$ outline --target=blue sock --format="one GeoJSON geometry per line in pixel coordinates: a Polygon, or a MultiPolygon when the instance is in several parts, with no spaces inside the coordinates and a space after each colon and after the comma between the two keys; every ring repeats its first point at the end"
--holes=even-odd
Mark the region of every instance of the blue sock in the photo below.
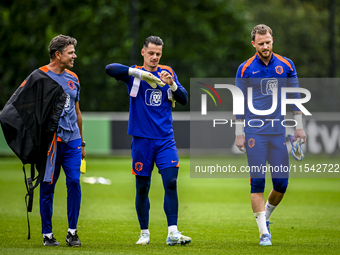
{"type": "Polygon", "coordinates": [[[136,194],[135,205],[140,226],[141,229],[148,229],[149,218],[149,214],[150,204],[148,196],[149,190],[150,189],[151,177],[147,176],[136,176],[136,194]]]}
{"type": "Polygon", "coordinates": [[[169,226],[173,225],[177,225],[178,213],[178,203],[177,188],[177,184],[178,168],[177,167],[173,167],[171,168],[167,168],[160,171],[161,177],[162,175],[163,184],[165,192],[164,201],[164,210],[167,217],[168,225],[169,226]]]}

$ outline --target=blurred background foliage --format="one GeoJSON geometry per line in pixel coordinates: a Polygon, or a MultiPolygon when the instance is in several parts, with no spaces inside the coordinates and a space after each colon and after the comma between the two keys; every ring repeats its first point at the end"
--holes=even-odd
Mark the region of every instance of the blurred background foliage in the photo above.
{"type": "MultiPolygon", "coordinates": [[[[339,1],[333,0],[227,0],[174,0],[170,2],[155,0],[144,1],[140,0],[26,0],[2,0],[0,4],[0,55],[0,110],[15,90],[33,70],[49,63],[48,46],[52,38],[60,33],[74,37],[79,41],[75,51],[78,57],[72,70],[78,75],[82,87],[80,105],[82,111],[128,111],[129,103],[126,86],[105,74],[105,65],[116,62],[127,65],[144,64],[140,52],[145,38],[151,35],[159,35],[165,42],[161,63],[173,67],[181,83],[189,92],[190,78],[210,77],[234,77],[238,66],[255,53],[251,43],[250,33],[252,28],[259,23],[265,23],[273,29],[274,43],[274,52],[292,59],[297,69],[299,77],[319,78],[339,77],[340,73],[338,62],[340,53],[339,17],[335,15],[340,9],[339,1]]],[[[178,110],[190,110],[188,106],[177,106],[178,110]]]]}

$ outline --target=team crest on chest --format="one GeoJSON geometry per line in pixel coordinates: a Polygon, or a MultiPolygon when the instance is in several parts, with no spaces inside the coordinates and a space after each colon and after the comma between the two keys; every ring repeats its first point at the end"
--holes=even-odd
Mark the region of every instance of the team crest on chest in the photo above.
{"type": "Polygon", "coordinates": [[[162,91],[158,89],[147,89],[145,92],[145,103],[150,106],[160,106],[162,102],[162,91]]]}
{"type": "Polygon", "coordinates": [[[283,72],[283,67],[281,66],[276,66],[275,69],[277,74],[281,75],[283,72]]]}
{"type": "Polygon", "coordinates": [[[75,85],[73,81],[69,80],[68,83],[69,88],[73,90],[75,87],[75,85]]]}

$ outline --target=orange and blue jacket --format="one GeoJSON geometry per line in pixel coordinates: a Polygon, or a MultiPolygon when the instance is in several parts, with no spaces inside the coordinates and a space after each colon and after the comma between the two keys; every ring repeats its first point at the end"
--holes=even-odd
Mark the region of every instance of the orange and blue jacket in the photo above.
{"type": "MultiPolygon", "coordinates": [[[[236,86],[242,90],[244,97],[245,111],[245,115],[236,115],[235,119],[245,119],[245,133],[268,134],[280,134],[285,133],[285,127],[280,123],[284,120],[284,116],[281,113],[281,87],[299,87],[299,84],[295,67],[293,62],[289,59],[273,53],[270,61],[267,66],[256,53],[255,55],[240,65],[237,71],[236,80],[236,86]],[[266,115],[260,115],[252,113],[249,109],[248,102],[248,88],[252,88],[252,100],[253,107],[257,110],[267,110],[272,107],[273,99],[273,88],[277,88],[277,106],[273,113],[266,115]]],[[[301,98],[299,93],[287,93],[287,97],[296,99],[301,98]]],[[[292,104],[291,107],[292,111],[299,111],[299,108],[292,104]]]]}

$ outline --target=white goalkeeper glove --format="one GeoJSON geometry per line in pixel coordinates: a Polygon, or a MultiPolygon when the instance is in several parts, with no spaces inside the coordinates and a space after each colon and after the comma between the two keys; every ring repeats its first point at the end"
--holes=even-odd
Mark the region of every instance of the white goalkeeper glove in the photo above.
{"type": "Polygon", "coordinates": [[[174,98],[173,91],[172,93],[171,87],[167,90],[168,100],[171,101],[172,105],[172,108],[175,108],[175,104],[176,100],[174,98]]]}
{"type": "Polygon", "coordinates": [[[288,135],[288,137],[292,146],[291,153],[291,154],[295,160],[300,161],[302,161],[304,157],[304,154],[301,147],[302,143],[300,138],[298,137],[296,141],[295,140],[294,141],[295,137],[294,135],[288,135]]]}
{"type": "Polygon", "coordinates": [[[129,68],[129,75],[131,75],[135,77],[145,81],[153,88],[157,88],[157,86],[158,84],[161,88],[162,87],[165,85],[162,80],[161,80],[152,74],[152,73],[135,68],[129,68]]]}

